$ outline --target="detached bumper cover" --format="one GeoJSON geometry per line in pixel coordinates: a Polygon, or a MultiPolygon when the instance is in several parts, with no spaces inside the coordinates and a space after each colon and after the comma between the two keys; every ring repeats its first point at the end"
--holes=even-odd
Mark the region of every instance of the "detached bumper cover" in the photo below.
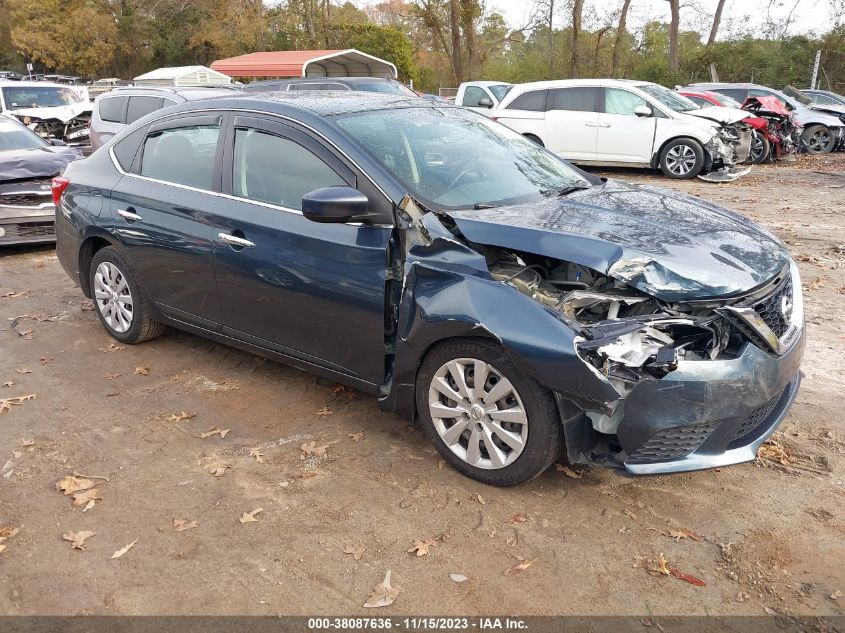
{"type": "Polygon", "coordinates": [[[805,344],[805,333],[803,328],[790,349],[780,356],[772,355],[749,343],[738,358],[721,361],[687,361],[664,379],[641,381],[626,398],[624,415],[618,430],[618,437],[627,455],[623,461],[626,470],[633,474],[653,474],[679,472],[717,467],[753,460],[760,445],[770,436],[785,417],[798,391],[800,380],[799,368],[805,344]]]}

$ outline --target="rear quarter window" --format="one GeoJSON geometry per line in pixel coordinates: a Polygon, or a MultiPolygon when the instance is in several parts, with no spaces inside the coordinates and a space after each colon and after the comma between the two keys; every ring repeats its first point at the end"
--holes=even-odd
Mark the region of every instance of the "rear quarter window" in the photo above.
{"type": "Polygon", "coordinates": [[[142,127],[128,134],[116,142],[113,148],[113,154],[121,168],[125,171],[129,172],[135,156],[145,135],[147,125],[142,127]]]}
{"type": "Polygon", "coordinates": [[[101,98],[98,104],[98,110],[101,121],[112,122],[121,123],[123,110],[128,97],[109,97],[107,98],[101,98]]]}
{"type": "Polygon", "coordinates": [[[546,111],[547,90],[535,90],[520,95],[513,100],[505,109],[535,111],[546,111]]]}

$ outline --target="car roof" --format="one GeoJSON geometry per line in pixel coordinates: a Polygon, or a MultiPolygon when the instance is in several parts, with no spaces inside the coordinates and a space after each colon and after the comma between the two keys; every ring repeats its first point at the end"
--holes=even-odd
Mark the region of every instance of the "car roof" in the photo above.
{"type": "Polygon", "coordinates": [[[160,86],[116,86],[111,91],[104,93],[96,98],[109,98],[119,96],[136,96],[151,95],[155,96],[176,95],[187,101],[192,101],[240,92],[240,88],[234,86],[230,88],[219,86],[184,86],[180,87],[160,86]]]}
{"type": "Polygon", "coordinates": [[[49,87],[68,88],[68,84],[63,84],[46,81],[27,81],[5,80],[0,80],[0,85],[4,86],[25,87],[49,87]]]}
{"type": "Polygon", "coordinates": [[[510,86],[515,84],[505,81],[481,80],[476,81],[470,81],[464,82],[464,85],[469,86],[476,86],[483,87],[501,85],[506,85],[510,86]]]}

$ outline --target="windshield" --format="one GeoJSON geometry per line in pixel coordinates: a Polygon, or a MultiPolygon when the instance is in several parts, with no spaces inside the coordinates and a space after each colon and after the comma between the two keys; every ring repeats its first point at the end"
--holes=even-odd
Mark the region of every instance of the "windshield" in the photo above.
{"type": "Polygon", "coordinates": [[[501,84],[499,85],[493,85],[488,87],[489,91],[493,94],[497,101],[501,102],[502,100],[512,87],[512,85],[506,84],[501,84]]]}
{"type": "Polygon", "coordinates": [[[57,86],[15,86],[2,88],[4,100],[7,108],[14,109],[62,106],[83,103],[79,95],[70,88],[57,86]]]}
{"type": "Polygon", "coordinates": [[[683,96],[657,84],[643,84],[636,87],[656,99],[664,105],[677,112],[686,112],[700,108],[697,104],[683,96]]]}
{"type": "Polygon", "coordinates": [[[22,125],[3,116],[0,116],[0,151],[9,151],[41,148],[46,147],[50,145],[34,132],[22,125]]]}
{"type": "Polygon", "coordinates": [[[375,92],[405,96],[412,96],[416,98],[417,94],[399,82],[389,81],[384,82],[378,82],[366,83],[362,82],[355,85],[355,89],[361,91],[375,92]]]}
{"type": "Polygon", "coordinates": [[[812,105],[812,100],[801,92],[792,86],[788,85],[783,89],[784,93],[790,97],[805,105],[812,105]]]}
{"type": "Polygon", "coordinates": [[[577,170],[561,159],[515,132],[472,111],[449,107],[426,106],[340,115],[336,122],[405,186],[410,194],[428,206],[452,209],[511,204],[536,200],[545,195],[556,195],[572,187],[588,187],[592,184],[577,170]]]}
{"type": "Polygon", "coordinates": [[[714,93],[717,101],[724,107],[730,108],[741,109],[742,104],[733,98],[727,95],[720,93],[714,93]]]}

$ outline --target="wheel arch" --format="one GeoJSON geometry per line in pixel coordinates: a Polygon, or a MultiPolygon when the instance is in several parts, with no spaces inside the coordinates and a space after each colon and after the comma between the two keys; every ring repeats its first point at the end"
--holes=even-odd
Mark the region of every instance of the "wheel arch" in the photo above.
{"type": "Polygon", "coordinates": [[[683,134],[679,134],[669,138],[662,143],[652,156],[651,161],[651,165],[652,169],[657,169],[660,165],[660,158],[665,148],[671,143],[679,140],[692,141],[700,146],[704,155],[705,161],[705,168],[707,168],[712,161],[705,147],[705,143],[693,136],[683,134]]]}
{"type": "Polygon", "coordinates": [[[78,256],[79,283],[83,293],[89,299],[92,295],[90,285],[90,266],[96,253],[104,248],[111,246],[119,248],[119,241],[113,236],[105,231],[95,231],[85,236],[80,245],[78,256]]]}

